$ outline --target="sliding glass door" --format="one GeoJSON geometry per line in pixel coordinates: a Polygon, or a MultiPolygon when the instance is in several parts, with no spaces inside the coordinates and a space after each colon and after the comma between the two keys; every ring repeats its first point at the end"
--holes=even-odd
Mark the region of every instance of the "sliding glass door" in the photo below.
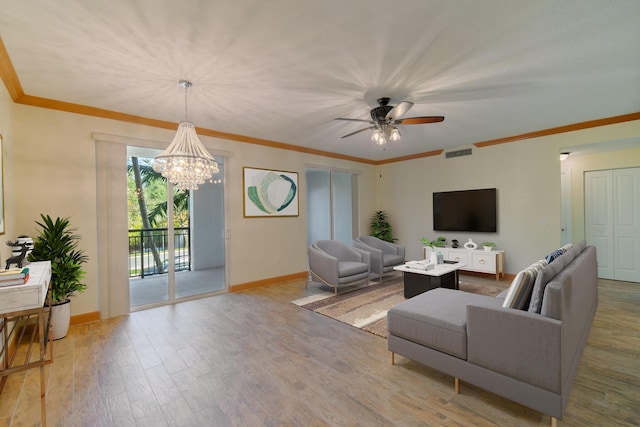
{"type": "Polygon", "coordinates": [[[160,153],[153,150],[129,147],[128,154],[129,266],[129,284],[131,309],[171,303],[183,299],[225,291],[225,265],[223,159],[218,159],[221,171],[213,180],[202,185],[197,191],[177,190],[151,168],[153,157],[160,153]]]}
{"type": "Polygon", "coordinates": [[[317,240],[338,240],[349,245],[358,232],[357,227],[357,175],[350,172],[316,168],[307,168],[306,173],[307,197],[307,237],[309,245],[317,240]]]}

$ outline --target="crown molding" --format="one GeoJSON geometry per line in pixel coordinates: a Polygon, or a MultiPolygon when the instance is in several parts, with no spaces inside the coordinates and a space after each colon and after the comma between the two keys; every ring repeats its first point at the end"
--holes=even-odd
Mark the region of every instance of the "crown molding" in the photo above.
{"type": "Polygon", "coordinates": [[[0,38],[0,77],[4,83],[10,95],[14,102],[24,94],[23,90],[5,46],[1,37],[0,38]]]}
{"type": "Polygon", "coordinates": [[[441,149],[437,150],[433,150],[428,152],[426,152],[410,155],[399,157],[388,159],[378,161],[376,164],[379,165],[398,162],[427,157],[438,156],[445,150],[441,149]]]}
{"type": "Polygon", "coordinates": [[[630,121],[640,120],[640,112],[593,120],[576,123],[548,129],[507,137],[475,143],[473,145],[479,148],[516,141],[541,137],[557,134],[571,132],[590,128],[622,123],[630,121]]]}

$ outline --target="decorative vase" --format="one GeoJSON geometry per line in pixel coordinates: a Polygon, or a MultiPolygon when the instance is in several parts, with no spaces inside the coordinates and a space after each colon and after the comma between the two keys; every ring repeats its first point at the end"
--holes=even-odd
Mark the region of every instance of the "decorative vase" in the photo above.
{"type": "Polygon", "coordinates": [[[71,300],[67,299],[59,303],[54,303],[51,308],[52,310],[52,336],[54,340],[57,340],[66,337],[67,335],[70,323],[70,301],[71,300]]]}
{"type": "Polygon", "coordinates": [[[472,241],[471,237],[464,245],[465,248],[468,249],[476,249],[478,245],[472,241]]]}

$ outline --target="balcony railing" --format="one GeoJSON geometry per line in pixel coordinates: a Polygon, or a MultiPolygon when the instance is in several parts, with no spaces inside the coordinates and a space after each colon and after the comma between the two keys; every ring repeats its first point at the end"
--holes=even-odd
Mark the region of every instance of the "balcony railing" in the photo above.
{"type": "MultiPolygon", "coordinates": [[[[149,229],[129,229],[129,277],[142,277],[167,273],[171,257],[169,251],[169,237],[167,228],[153,228],[149,229]]],[[[173,261],[175,264],[175,271],[191,270],[190,255],[190,232],[189,227],[178,227],[174,229],[174,248],[173,261]]]]}

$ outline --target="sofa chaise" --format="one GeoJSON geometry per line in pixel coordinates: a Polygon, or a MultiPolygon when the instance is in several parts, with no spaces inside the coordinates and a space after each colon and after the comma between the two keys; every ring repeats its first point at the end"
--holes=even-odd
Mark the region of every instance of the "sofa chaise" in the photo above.
{"type": "Polygon", "coordinates": [[[459,394],[460,380],[464,381],[551,416],[551,425],[555,426],[565,410],[598,303],[596,250],[582,242],[556,251],[518,274],[508,290],[497,297],[491,297],[440,288],[429,291],[394,306],[388,313],[388,347],[393,365],[395,353],[401,355],[454,377],[454,391],[459,394]]]}

